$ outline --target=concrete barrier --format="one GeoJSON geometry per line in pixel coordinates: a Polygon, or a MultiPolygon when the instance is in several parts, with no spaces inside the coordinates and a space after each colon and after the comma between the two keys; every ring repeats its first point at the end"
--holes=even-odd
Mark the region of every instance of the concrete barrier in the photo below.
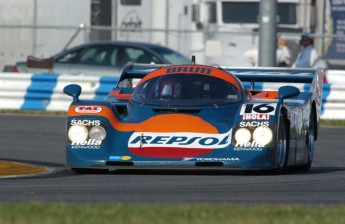
{"type": "Polygon", "coordinates": [[[72,98],[63,93],[63,89],[66,85],[74,83],[80,85],[83,89],[80,99],[102,99],[106,97],[111,89],[118,82],[118,77],[94,77],[82,76],[58,75],[49,73],[39,74],[4,73],[0,73],[0,109],[31,110],[65,111],[66,111],[71,101],[72,98]]]}
{"type": "Polygon", "coordinates": [[[326,77],[329,84],[340,84],[345,85],[345,70],[327,70],[326,73],[326,77]]]}
{"type": "MultiPolygon", "coordinates": [[[[0,73],[0,109],[31,110],[66,111],[71,102],[71,98],[63,93],[63,89],[66,85],[74,83],[79,84],[82,88],[82,93],[80,99],[102,99],[106,97],[111,89],[118,82],[118,77],[94,77],[84,76],[58,75],[49,73],[39,74],[4,73],[0,73]]],[[[323,89],[323,102],[321,114],[321,118],[326,119],[345,119],[345,80],[343,84],[324,84],[323,89]]],[[[254,89],[277,89],[284,84],[261,83],[257,83],[254,89]]],[[[303,91],[308,91],[310,84],[297,84],[296,86],[303,91]]]]}

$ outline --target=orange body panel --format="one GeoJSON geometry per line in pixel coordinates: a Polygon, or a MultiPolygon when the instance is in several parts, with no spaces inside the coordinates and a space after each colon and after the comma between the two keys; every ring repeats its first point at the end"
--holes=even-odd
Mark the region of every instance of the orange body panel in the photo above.
{"type": "Polygon", "coordinates": [[[114,129],[124,132],[134,131],[139,132],[144,132],[148,131],[153,132],[195,132],[217,134],[218,132],[216,128],[210,124],[198,117],[184,114],[166,114],[152,117],[142,122],[138,123],[124,123],[119,121],[114,114],[108,107],[100,106],[103,109],[97,113],[79,113],[74,110],[78,106],[72,105],[68,112],[68,116],[89,116],[91,115],[104,117],[108,119],[114,129]]]}

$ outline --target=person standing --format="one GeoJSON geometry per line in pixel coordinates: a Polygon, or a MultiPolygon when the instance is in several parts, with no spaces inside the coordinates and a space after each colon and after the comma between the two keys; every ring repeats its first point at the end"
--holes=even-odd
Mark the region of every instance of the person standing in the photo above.
{"type": "Polygon", "coordinates": [[[301,49],[298,55],[297,56],[296,60],[293,64],[292,67],[295,68],[313,68],[314,65],[318,58],[318,54],[313,45],[313,38],[311,34],[307,33],[303,33],[301,36],[301,38],[299,44],[301,45],[301,49]]]}
{"type": "MultiPolygon", "coordinates": [[[[290,67],[291,65],[291,52],[287,45],[287,40],[284,38],[278,37],[278,41],[276,53],[276,66],[279,67],[290,67]]],[[[251,49],[244,52],[244,57],[247,62],[251,64],[252,67],[257,67],[258,65],[258,48],[253,48],[255,49],[251,49]]]]}
{"type": "Polygon", "coordinates": [[[290,50],[287,45],[287,40],[284,38],[278,37],[278,42],[276,54],[276,62],[278,67],[290,67],[291,65],[291,54],[290,50]]]}

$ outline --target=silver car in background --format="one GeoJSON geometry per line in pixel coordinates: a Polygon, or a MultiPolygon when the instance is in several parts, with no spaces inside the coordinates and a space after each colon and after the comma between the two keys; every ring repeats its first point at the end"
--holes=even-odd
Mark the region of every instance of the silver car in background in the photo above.
{"type": "Polygon", "coordinates": [[[129,62],[155,64],[187,64],[191,63],[190,59],[183,55],[169,48],[154,44],[138,42],[112,41],[102,41],[98,42],[92,42],[74,47],[57,54],[47,59],[37,59],[32,57],[28,57],[28,61],[19,62],[12,68],[11,72],[28,73],[52,72],[58,74],[104,76],[119,76],[123,66],[129,62]]]}

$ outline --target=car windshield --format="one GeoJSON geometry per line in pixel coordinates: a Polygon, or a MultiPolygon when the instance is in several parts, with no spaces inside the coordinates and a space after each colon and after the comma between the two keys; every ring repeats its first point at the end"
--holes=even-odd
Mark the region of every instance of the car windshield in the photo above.
{"type": "Polygon", "coordinates": [[[170,49],[164,48],[157,48],[155,49],[154,49],[158,54],[167,60],[172,64],[190,64],[191,62],[192,61],[185,56],[181,54],[170,49]]]}
{"type": "Polygon", "coordinates": [[[191,74],[171,74],[152,78],[138,85],[132,95],[131,101],[142,104],[166,106],[196,106],[215,105],[213,106],[237,102],[241,100],[241,92],[230,83],[222,79],[211,76],[191,74]]]}

